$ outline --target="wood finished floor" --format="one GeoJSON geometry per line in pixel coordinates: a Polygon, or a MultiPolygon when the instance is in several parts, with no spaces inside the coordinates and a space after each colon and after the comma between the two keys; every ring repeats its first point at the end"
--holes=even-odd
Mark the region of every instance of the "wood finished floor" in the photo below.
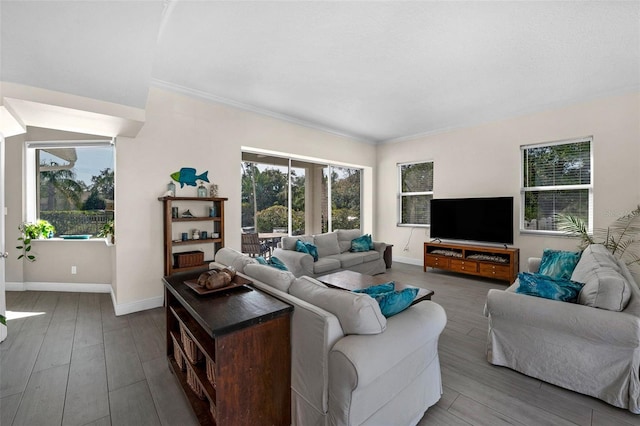
{"type": "MultiPolygon", "coordinates": [[[[109,294],[43,292],[7,292],[7,310],[37,314],[9,321],[9,336],[0,346],[0,425],[188,425],[197,423],[175,379],[167,367],[164,344],[164,312],[161,308],[119,317],[115,317],[109,294]]],[[[440,401],[428,410],[419,425],[572,425],[593,426],[640,425],[640,417],[588,397],[541,382],[505,368],[492,366],[485,361],[487,321],[482,312],[488,289],[507,287],[498,282],[439,272],[423,272],[422,267],[396,263],[388,271],[392,279],[435,290],[434,300],[446,309],[448,322],[439,344],[444,393],[440,401]]]]}

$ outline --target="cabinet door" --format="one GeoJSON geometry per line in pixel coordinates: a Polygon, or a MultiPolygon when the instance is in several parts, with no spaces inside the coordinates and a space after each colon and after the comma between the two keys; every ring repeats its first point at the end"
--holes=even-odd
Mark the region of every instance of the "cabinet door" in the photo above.
{"type": "Polygon", "coordinates": [[[453,259],[450,263],[451,270],[457,271],[461,272],[474,273],[478,271],[478,263],[473,261],[461,260],[453,259]]]}
{"type": "Polygon", "coordinates": [[[506,266],[491,264],[480,264],[480,272],[483,276],[492,277],[498,279],[504,279],[508,280],[510,277],[510,267],[506,266]]]}
{"type": "Polygon", "coordinates": [[[425,258],[425,262],[426,266],[436,268],[448,269],[449,267],[449,259],[445,257],[439,256],[430,255],[426,255],[425,258]]]}

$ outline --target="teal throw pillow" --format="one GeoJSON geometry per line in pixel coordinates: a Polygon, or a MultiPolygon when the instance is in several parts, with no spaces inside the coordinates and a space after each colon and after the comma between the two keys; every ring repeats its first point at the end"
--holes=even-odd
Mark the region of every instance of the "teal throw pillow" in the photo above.
{"type": "Polygon", "coordinates": [[[271,266],[284,271],[288,271],[288,269],[284,263],[281,260],[274,256],[272,256],[269,261],[270,266],[271,266]]]}
{"type": "Polygon", "coordinates": [[[562,251],[558,250],[544,249],[543,254],[538,272],[539,274],[549,276],[555,278],[570,279],[575,268],[579,260],[580,260],[581,252],[562,251]]]}
{"type": "Polygon", "coordinates": [[[317,247],[313,244],[311,243],[306,242],[302,243],[304,244],[306,248],[308,253],[313,257],[315,263],[316,262],[317,262],[319,258],[317,247]]]}
{"type": "Polygon", "coordinates": [[[372,238],[373,237],[369,234],[366,234],[367,237],[369,242],[369,248],[370,250],[374,250],[374,244],[372,238]]]}
{"type": "Polygon", "coordinates": [[[419,289],[417,288],[406,288],[401,291],[393,291],[372,295],[379,304],[382,314],[387,318],[397,314],[408,308],[416,297],[419,289]]]}
{"type": "Polygon", "coordinates": [[[525,273],[518,273],[519,285],[516,290],[516,293],[540,297],[560,301],[576,303],[578,295],[584,284],[569,280],[570,279],[555,278],[541,274],[525,273]]]}
{"type": "Polygon", "coordinates": [[[367,235],[363,235],[356,238],[351,241],[351,252],[362,252],[369,251],[372,244],[371,241],[371,237],[367,235]]]}
{"type": "Polygon", "coordinates": [[[378,295],[376,294],[391,292],[395,290],[395,281],[390,281],[390,282],[378,285],[371,286],[366,288],[353,290],[353,292],[359,293],[363,293],[371,295],[378,295]]]}
{"type": "Polygon", "coordinates": [[[310,254],[308,249],[304,242],[298,239],[295,244],[295,248],[297,252],[305,253],[306,254],[310,254]]]}
{"type": "Polygon", "coordinates": [[[269,264],[267,260],[262,256],[258,256],[260,257],[256,257],[256,259],[258,263],[263,265],[267,265],[269,264]]]}

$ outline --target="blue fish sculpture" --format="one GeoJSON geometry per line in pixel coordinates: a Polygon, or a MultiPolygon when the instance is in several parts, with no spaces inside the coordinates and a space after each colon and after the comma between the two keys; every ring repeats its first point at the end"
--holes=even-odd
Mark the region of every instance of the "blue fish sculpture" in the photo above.
{"type": "Polygon", "coordinates": [[[180,187],[183,188],[185,184],[191,186],[197,186],[196,181],[201,180],[209,183],[208,176],[208,171],[206,171],[200,175],[196,175],[196,169],[183,167],[177,172],[172,173],[170,176],[173,180],[180,183],[180,187]]]}

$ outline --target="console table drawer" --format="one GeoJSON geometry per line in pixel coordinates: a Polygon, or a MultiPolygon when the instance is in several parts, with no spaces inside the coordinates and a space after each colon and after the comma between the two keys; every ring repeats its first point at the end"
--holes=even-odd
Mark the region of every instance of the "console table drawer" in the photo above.
{"type": "Polygon", "coordinates": [[[494,277],[497,279],[509,279],[511,274],[510,268],[509,266],[505,266],[490,264],[480,264],[480,272],[483,276],[494,277]]]}
{"type": "Polygon", "coordinates": [[[425,262],[426,266],[436,268],[449,268],[450,260],[450,259],[440,256],[429,255],[425,255],[425,262]]]}
{"type": "Polygon", "coordinates": [[[451,260],[450,265],[451,270],[455,271],[470,272],[478,272],[478,263],[473,261],[461,260],[451,260]]]}

